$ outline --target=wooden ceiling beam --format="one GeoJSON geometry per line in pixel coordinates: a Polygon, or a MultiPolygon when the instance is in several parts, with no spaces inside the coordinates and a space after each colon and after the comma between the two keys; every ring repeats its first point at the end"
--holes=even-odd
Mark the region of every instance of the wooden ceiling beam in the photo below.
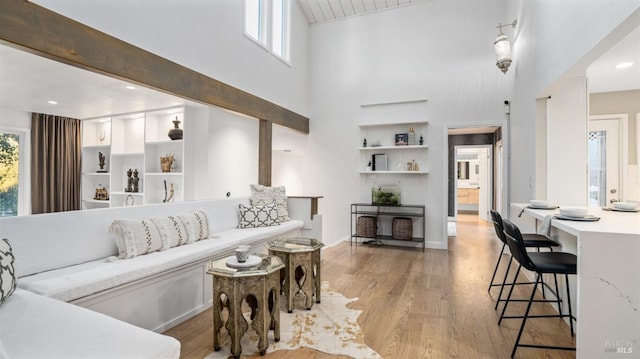
{"type": "Polygon", "coordinates": [[[309,130],[309,119],[285,108],[173,62],[42,7],[24,0],[2,0],[0,15],[0,41],[23,50],[80,68],[99,73],[194,101],[219,107],[264,120],[308,134],[309,130]]]}

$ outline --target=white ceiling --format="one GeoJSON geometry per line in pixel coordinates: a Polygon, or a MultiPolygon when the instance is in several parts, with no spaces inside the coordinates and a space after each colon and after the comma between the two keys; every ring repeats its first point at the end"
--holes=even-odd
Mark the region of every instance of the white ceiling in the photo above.
{"type": "Polygon", "coordinates": [[[638,27],[617,44],[604,54],[588,67],[587,72],[589,80],[590,93],[630,90],[640,89],[640,27],[638,27]],[[620,69],[616,69],[616,65],[625,62],[630,62],[634,64],[630,67],[620,69]]]}
{"type": "Polygon", "coordinates": [[[346,17],[362,15],[380,11],[392,9],[401,6],[406,6],[431,0],[298,0],[310,24],[314,24],[341,19],[346,17]]]}
{"type": "MultiPolygon", "coordinates": [[[[50,60],[0,44],[0,107],[18,111],[37,112],[79,118],[90,118],[162,108],[186,104],[201,106],[178,97],[169,95],[137,86],[135,90],[126,89],[126,82],[73,67],[50,60]],[[50,100],[58,101],[57,105],[48,104],[50,100]]],[[[640,89],[640,27],[592,64],[588,70],[590,88],[592,92],[617,91],[635,89],[640,89]],[[633,66],[616,71],[615,65],[626,61],[634,62],[633,66]]],[[[297,0],[307,9],[310,23],[318,23],[385,10],[427,0],[297,0]]],[[[493,65],[493,58],[488,58],[487,63],[493,65]]]]}

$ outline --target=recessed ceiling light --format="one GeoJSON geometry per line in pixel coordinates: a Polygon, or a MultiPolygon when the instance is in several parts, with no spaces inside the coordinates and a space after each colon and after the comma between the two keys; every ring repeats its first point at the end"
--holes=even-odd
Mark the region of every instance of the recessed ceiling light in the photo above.
{"type": "Polygon", "coordinates": [[[136,89],[135,87],[131,85],[127,85],[126,88],[130,90],[134,90],[136,89]]]}
{"type": "Polygon", "coordinates": [[[617,69],[621,69],[631,67],[633,64],[633,62],[625,62],[617,65],[616,66],[617,69]]]}
{"type": "Polygon", "coordinates": [[[51,100],[47,102],[50,104],[55,105],[59,104],[58,103],[58,102],[51,100]]]}

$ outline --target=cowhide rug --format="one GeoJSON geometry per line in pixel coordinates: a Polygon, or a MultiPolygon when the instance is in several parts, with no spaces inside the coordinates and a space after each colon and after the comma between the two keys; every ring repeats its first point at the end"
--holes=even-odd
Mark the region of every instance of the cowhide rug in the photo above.
{"type": "MultiPolygon", "coordinates": [[[[345,306],[351,302],[355,301],[359,298],[346,299],[342,294],[333,291],[327,282],[323,282],[321,290],[321,304],[315,303],[311,310],[305,310],[304,305],[304,297],[300,294],[295,297],[296,304],[293,313],[287,313],[284,305],[287,298],[281,295],[281,309],[280,313],[281,331],[281,340],[276,343],[273,339],[273,331],[269,332],[269,346],[267,353],[279,350],[292,350],[303,347],[312,349],[331,354],[370,359],[381,358],[379,354],[364,344],[363,333],[356,320],[361,311],[349,309],[345,306]]],[[[242,338],[242,355],[260,355],[257,346],[258,338],[254,330],[250,327],[242,338]]],[[[229,339],[224,328],[221,332],[223,344],[220,350],[210,354],[204,359],[226,359],[232,357],[230,350],[229,339]]],[[[248,318],[248,312],[244,316],[248,318]]]]}

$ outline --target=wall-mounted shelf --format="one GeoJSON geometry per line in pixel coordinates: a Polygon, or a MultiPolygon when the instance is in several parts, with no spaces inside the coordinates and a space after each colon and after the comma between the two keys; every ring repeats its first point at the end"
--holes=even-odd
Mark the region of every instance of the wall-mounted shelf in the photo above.
{"type": "Polygon", "coordinates": [[[372,175],[383,174],[402,174],[421,175],[428,174],[428,171],[360,171],[360,174],[367,174],[372,175]]]}
{"type": "Polygon", "coordinates": [[[365,147],[360,147],[359,150],[364,151],[390,150],[415,150],[426,149],[429,147],[426,145],[408,145],[406,146],[387,146],[365,147]]]}

